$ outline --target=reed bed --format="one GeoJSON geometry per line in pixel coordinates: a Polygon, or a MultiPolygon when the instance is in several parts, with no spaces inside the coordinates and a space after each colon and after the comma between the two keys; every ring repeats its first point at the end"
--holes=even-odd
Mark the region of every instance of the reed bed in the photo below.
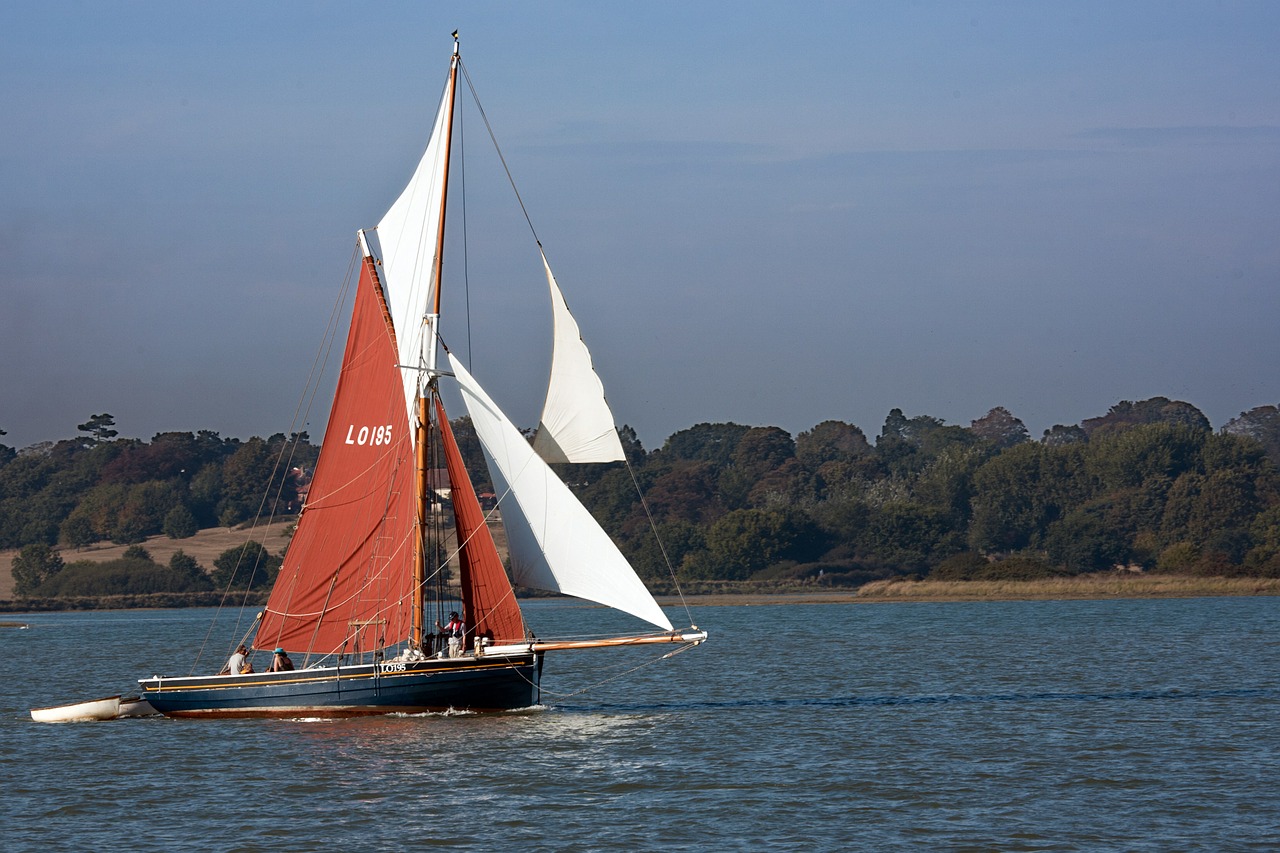
{"type": "Polygon", "coordinates": [[[894,579],[873,582],[858,588],[856,596],[858,600],[952,600],[1014,600],[1190,597],[1280,595],[1280,578],[1240,578],[1152,575],[1116,572],[1037,580],[943,581],[894,579]]]}

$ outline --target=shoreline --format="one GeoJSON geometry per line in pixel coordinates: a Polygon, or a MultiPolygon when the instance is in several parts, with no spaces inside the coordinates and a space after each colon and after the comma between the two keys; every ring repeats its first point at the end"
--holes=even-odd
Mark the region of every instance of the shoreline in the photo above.
{"type": "Polygon", "coordinates": [[[661,605],[679,605],[682,601],[692,606],[746,606],[790,603],[855,604],[926,602],[944,603],[984,601],[1091,600],[1220,597],[1280,596],[1280,579],[1248,577],[1233,578],[1135,574],[1125,572],[1023,581],[940,581],[899,579],[876,581],[855,589],[699,592],[683,596],[655,595],[661,605]]]}
{"type": "MultiPolygon", "coordinates": [[[[941,603],[990,601],[1085,600],[1224,597],[1280,596],[1280,578],[1240,577],[1236,578],[1116,573],[1023,581],[941,581],[896,579],[878,581],[856,588],[780,587],[746,582],[713,584],[699,583],[683,596],[668,593],[656,594],[655,599],[663,606],[756,606],[786,604],[863,604],[924,602],[941,603]]],[[[105,597],[101,598],[0,600],[0,613],[67,612],[81,610],[133,610],[216,606],[222,598],[220,593],[160,594],[105,597]]],[[[537,596],[527,600],[541,600],[558,596],[537,596]]],[[[264,592],[255,596],[265,602],[264,592]]]]}

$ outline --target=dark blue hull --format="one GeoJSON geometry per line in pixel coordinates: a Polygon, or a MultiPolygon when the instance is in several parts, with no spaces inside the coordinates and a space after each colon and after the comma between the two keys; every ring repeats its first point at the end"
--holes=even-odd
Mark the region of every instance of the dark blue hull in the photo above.
{"type": "Polygon", "coordinates": [[[280,673],[170,678],[160,677],[139,680],[144,697],[159,713],[175,717],[340,717],[453,710],[496,711],[528,707],[538,703],[542,655],[518,654],[316,668],[280,673]]]}

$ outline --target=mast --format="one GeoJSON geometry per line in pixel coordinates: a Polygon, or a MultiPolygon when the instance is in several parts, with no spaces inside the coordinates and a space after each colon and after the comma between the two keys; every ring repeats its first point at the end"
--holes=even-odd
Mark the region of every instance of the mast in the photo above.
{"type": "MultiPolygon", "coordinates": [[[[417,425],[415,433],[415,474],[414,483],[417,520],[413,565],[414,576],[411,623],[411,646],[421,650],[425,623],[424,591],[428,526],[428,461],[429,419],[427,398],[420,384],[417,404],[417,425]]],[[[438,323],[441,305],[442,275],[451,147],[459,51],[458,35],[455,29],[448,88],[448,113],[444,131],[444,150],[442,168],[442,187],[432,273],[435,289],[431,312],[424,319],[429,331],[426,337],[426,369],[429,385],[434,386],[436,380],[438,323]]]]}
{"type": "Polygon", "coordinates": [[[430,382],[434,382],[437,363],[437,351],[436,340],[442,297],[442,276],[452,137],[452,129],[455,109],[457,72],[459,60],[459,43],[456,29],[452,34],[455,40],[448,86],[448,112],[444,129],[444,147],[441,172],[441,188],[435,251],[433,257],[432,279],[435,285],[431,313],[425,318],[428,325],[427,368],[430,382]]]}

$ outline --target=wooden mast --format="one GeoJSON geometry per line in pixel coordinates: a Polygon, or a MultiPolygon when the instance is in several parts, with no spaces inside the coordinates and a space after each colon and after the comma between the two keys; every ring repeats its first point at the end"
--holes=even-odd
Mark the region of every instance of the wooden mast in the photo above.
{"type": "MultiPolygon", "coordinates": [[[[414,574],[410,641],[413,648],[422,649],[425,620],[424,593],[426,554],[426,540],[428,529],[428,473],[429,410],[426,396],[420,394],[418,400],[418,419],[415,437],[415,475],[414,482],[417,519],[417,534],[414,540],[413,570],[414,574]]],[[[455,43],[451,61],[448,94],[448,113],[445,128],[441,201],[438,217],[439,224],[433,262],[434,298],[431,313],[426,319],[430,332],[427,343],[428,382],[433,388],[436,381],[436,331],[441,305],[442,275],[450,157],[459,50],[457,31],[453,31],[455,43]]]]}
{"type": "MultiPolygon", "coordinates": [[[[432,315],[438,317],[441,306],[442,264],[443,260],[449,172],[458,61],[459,63],[459,45],[456,29],[453,34],[455,42],[451,63],[449,86],[449,110],[447,118],[445,132],[441,199],[439,215],[439,225],[435,250],[433,275],[436,285],[432,315]]],[[[431,358],[434,363],[435,342],[431,341],[431,358]]]]}

